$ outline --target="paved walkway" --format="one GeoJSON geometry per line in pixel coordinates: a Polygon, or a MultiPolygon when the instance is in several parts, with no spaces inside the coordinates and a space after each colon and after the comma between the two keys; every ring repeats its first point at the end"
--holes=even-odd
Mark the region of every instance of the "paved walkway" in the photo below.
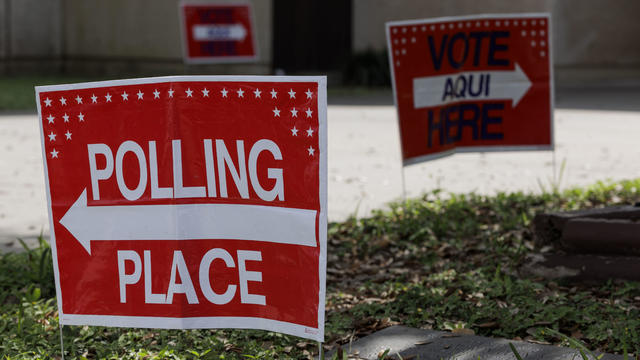
{"type": "MultiPolygon", "coordinates": [[[[402,198],[402,171],[395,111],[388,93],[371,98],[338,99],[335,104],[329,106],[329,219],[335,221],[344,219],[350,215],[365,216],[373,209],[383,208],[387,202],[402,198]]],[[[640,177],[640,100],[640,88],[610,90],[579,90],[561,91],[557,97],[555,116],[556,162],[557,173],[563,164],[561,187],[592,184],[600,180],[618,180],[640,177]]],[[[16,249],[21,246],[14,240],[19,237],[33,243],[40,233],[49,233],[39,128],[35,114],[0,114],[0,250],[16,249]]],[[[553,180],[553,154],[549,152],[511,152],[500,153],[457,154],[449,157],[408,167],[404,169],[407,194],[411,197],[439,188],[449,192],[465,193],[473,191],[485,194],[507,191],[541,192],[542,187],[549,188],[553,180]]]]}

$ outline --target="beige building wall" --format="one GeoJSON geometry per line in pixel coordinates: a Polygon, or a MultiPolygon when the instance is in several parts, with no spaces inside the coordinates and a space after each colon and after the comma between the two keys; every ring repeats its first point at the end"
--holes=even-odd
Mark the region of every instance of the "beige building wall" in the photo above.
{"type": "MultiPolygon", "coordinates": [[[[259,57],[257,61],[246,63],[211,65],[184,65],[182,59],[182,38],[179,13],[179,0],[0,0],[0,28],[3,34],[11,34],[0,39],[0,57],[11,60],[13,68],[19,68],[27,63],[47,58],[63,65],[66,71],[121,73],[187,73],[230,74],[237,73],[262,74],[271,72],[272,0],[249,0],[252,5],[259,57]]],[[[210,3],[239,3],[231,0],[215,0],[210,3]]],[[[201,4],[208,0],[199,0],[201,4]]]]}
{"type": "Polygon", "coordinates": [[[60,0],[54,0],[50,1],[28,0],[14,1],[6,0],[5,8],[9,16],[8,20],[11,24],[11,31],[8,32],[11,56],[20,58],[54,56],[59,56],[61,52],[61,45],[60,18],[58,15],[60,12],[60,0]]]}
{"type": "Polygon", "coordinates": [[[353,0],[353,47],[356,52],[368,49],[384,49],[386,45],[385,22],[392,21],[478,14],[495,13],[530,12],[546,12],[550,11],[552,0],[461,0],[353,0]]]}
{"type": "Polygon", "coordinates": [[[8,45],[10,33],[9,35],[8,32],[9,27],[7,24],[7,22],[10,18],[7,13],[7,0],[0,0],[0,60],[6,59],[7,55],[8,45]]]}
{"type": "Polygon", "coordinates": [[[598,65],[602,64],[623,66],[628,65],[640,65],[640,22],[638,18],[640,14],[640,1],[634,0],[555,0],[553,9],[554,23],[554,39],[557,46],[556,61],[557,65],[598,65]]]}
{"type": "Polygon", "coordinates": [[[46,1],[32,0],[0,0],[0,71],[10,70],[8,63],[11,62],[18,67],[37,67],[43,70],[52,70],[58,65],[54,59],[58,58],[62,51],[62,41],[60,12],[61,0],[50,0],[46,1]]]}
{"type": "Polygon", "coordinates": [[[548,12],[552,13],[552,25],[554,60],[556,71],[556,80],[562,84],[580,83],[585,81],[600,83],[612,80],[640,83],[640,23],[637,19],[640,12],[640,0],[481,0],[353,0],[353,47],[355,52],[370,49],[384,49],[386,45],[385,22],[389,21],[489,13],[548,12]]]}
{"type": "MultiPolygon", "coordinates": [[[[255,63],[215,65],[184,65],[182,61],[181,31],[178,10],[179,0],[0,0],[0,72],[65,70],[69,72],[99,72],[111,74],[133,73],[142,74],[189,73],[210,74],[267,74],[271,72],[273,19],[273,0],[249,0],[253,7],[255,28],[259,50],[259,59],[255,63]]],[[[384,49],[386,42],[384,25],[387,21],[487,13],[548,12],[552,14],[554,57],[556,68],[556,79],[563,83],[583,79],[594,82],[605,82],[611,79],[640,82],[640,22],[636,19],[640,11],[640,0],[351,0],[353,4],[352,40],[354,52],[371,49],[384,49]]],[[[201,1],[238,3],[243,1],[225,0],[197,0],[201,1]]]]}

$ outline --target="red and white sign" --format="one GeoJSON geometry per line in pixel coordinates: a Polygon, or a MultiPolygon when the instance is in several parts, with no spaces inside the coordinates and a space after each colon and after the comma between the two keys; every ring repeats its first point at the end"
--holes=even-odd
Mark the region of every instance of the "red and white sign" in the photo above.
{"type": "Polygon", "coordinates": [[[327,208],[326,77],[241,77],[180,76],[36,87],[51,224],[51,241],[61,324],[165,328],[250,328],[276,331],[322,341],[324,334],[327,208]]]}
{"type": "Polygon", "coordinates": [[[184,60],[189,63],[211,63],[253,61],[257,60],[257,43],[254,35],[251,6],[247,4],[227,4],[193,3],[180,3],[180,8],[182,24],[184,60]]]}
{"type": "Polygon", "coordinates": [[[553,100],[553,83],[551,62],[550,19],[549,14],[512,14],[454,17],[386,23],[387,36],[395,99],[399,120],[403,161],[406,165],[447,155],[459,151],[549,150],[553,148],[552,120],[553,100]]]}

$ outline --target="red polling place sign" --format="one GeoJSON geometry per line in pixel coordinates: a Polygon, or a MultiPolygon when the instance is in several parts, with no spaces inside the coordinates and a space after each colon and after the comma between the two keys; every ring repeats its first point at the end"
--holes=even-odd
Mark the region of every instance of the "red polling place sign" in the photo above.
{"type": "Polygon", "coordinates": [[[257,47],[252,22],[251,6],[247,4],[222,4],[200,3],[181,3],[180,8],[182,24],[183,42],[183,49],[185,61],[191,63],[211,63],[230,62],[253,61],[257,59],[257,47]]]}
{"type": "Polygon", "coordinates": [[[184,76],[125,80],[37,87],[36,92],[41,128],[59,314],[62,324],[165,328],[250,328],[276,331],[321,341],[324,335],[327,205],[326,87],[325,77],[242,77],[184,76]]]}
{"type": "Polygon", "coordinates": [[[458,151],[546,150],[553,149],[552,120],[553,98],[550,33],[550,16],[546,14],[514,14],[455,17],[387,23],[387,36],[395,99],[399,120],[403,161],[405,165],[440,157],[458,151]]]}

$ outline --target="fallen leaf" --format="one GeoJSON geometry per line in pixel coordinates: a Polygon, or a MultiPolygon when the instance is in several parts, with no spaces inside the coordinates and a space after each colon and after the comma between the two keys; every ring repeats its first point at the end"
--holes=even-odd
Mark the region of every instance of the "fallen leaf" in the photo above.
{"type": "Polygon", "coordinates": [[[484,328],[491,328],[499,326],[497,325],[499,324],[495,321],[491,321],[487,322],[474,325],[475,327],[484,328]]]}
{"type": "Polygon", "coordinates": [[[472,329],[462,328],[456,328],[452,330],[452,333],[464,335],[475,335],[475,333],[472,329]]]}
{"type": "Polygon", "coordinates": [[[432,343],[434,341],[428,340],[423,340],[421,341],[415,342],[414,345],[423,345],[432,343]]]}
{"type": "Polygon", "coordinates": [[[527,342],[537,344],[544,345],[548,345],[552,344],[550,342],[542,341],[531,339],[526,339],[527,342]]]}
{"type": "Polygon", "coordinates": [[[228,352],[234,352],[239,354],[243,351],[239,347],[234,344],[230,343],[228,343],[224,345],[224,350],[228,352]]]}

